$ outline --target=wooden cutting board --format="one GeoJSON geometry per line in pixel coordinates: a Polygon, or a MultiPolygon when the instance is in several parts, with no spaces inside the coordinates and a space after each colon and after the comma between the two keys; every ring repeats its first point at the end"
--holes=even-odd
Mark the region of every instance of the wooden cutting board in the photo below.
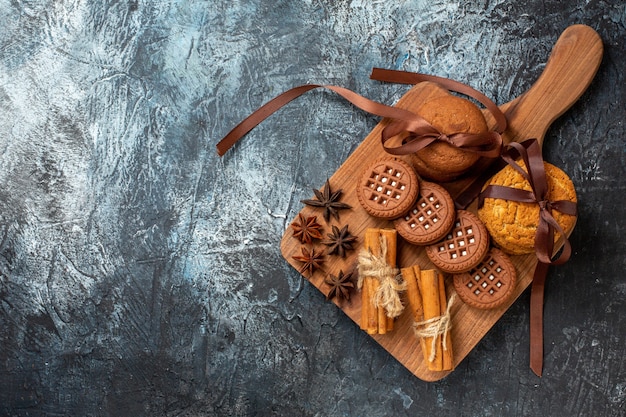
{"type": "MultiPolygon", "coordinates": [[[[569,108],[580,97],[590,84],[601,62],[603,51],[602,41],[594,30],[584,25],[575,25],[566,29],[556,43],[542,75],[526,93],[500,107],[507,117],[509,125],[503,136],[504,142],[519,141],[529,138],[536,138],[543,144],[544,135],[552,122],[569,108]]],[[[329,289],[323,280],[327,275],[350,270],[356,265],[357,255],[362,246],[365,228],[394,228],[391,222],[370,217],[359,205],[355,189],[364,167],[385,154],[381,144],[381,131],[390,121],[383,119],[371,132],[329,180],[332,190],[343,190],[341,201],[351,205],[353,209],[341,211],[339,221],[332,219],[330,225],[325,225],[320,211],[305,205],[300,213],[306,216],[316,215],[328,233],[332,224],[342,227],[347,224],[351,233],[359,238],[354,251],[349,252],[345,259],[335,256],[326,256],[323,269],[306,278],[325,295],[329,289]]],[[[478,310],[457,301],[451,309],[453,347],[455,366],[462,361],[519,296],[530,285],[537,260],[535,254],[511,257],[518,273],[518,280],[513,297],[504,305],[494,310],[478,310]]],[[[404,313],[398,318],[393,331],[385,335],[372,335],[374,339],[417,377],[426,381],[439,380],[450,373],[429,371],[423,359],[420,345],[412,330],[413,319],[407,308],[404,313]]],[[[396,103],[397,107],[415,111],[425,102],[435,97],[449,93],[437,85],[430,83],[421,83],[410,90],[396,103]]],[[[407,243],[398,238],[398,268],[418,264],[424,269],[434,268],[422,248],[407,243]]],[[[281,251],[284,257],[294,268],[299,269],[301,264],[292,257],[301,253],[301,244],[292,234],[290,227],[285,233],[281,242],[281,251]]],[[[358,326],[360,320],[361,300],[360,294],[354,293],[350,302],[341,302],[337,304],[358,326]]],[[[465,179],[457,182],[443,184],[454,196],[464,189],[472,179],[465,179]]],[[[446,277],[447,294],[454,292],[450,277],[446,277]]],[[[321,251],[326,247],[317,242],[313,247],[321,251]]],[[[493,123],[491,114],[484,112],[488,122],[493,123]]],[[[476,201],[468,209],[476,212],[476,201]]]]}

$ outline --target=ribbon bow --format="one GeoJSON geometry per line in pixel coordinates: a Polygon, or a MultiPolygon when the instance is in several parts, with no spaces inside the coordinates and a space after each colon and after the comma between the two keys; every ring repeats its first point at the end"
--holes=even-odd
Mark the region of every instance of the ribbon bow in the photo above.
{"type": "Polygon", "coordinates": [[[501,134],[507,127],[506,117],[493,101],[478,91],[462,83],[446,78],[412,72],[374,68],[370,77],[374,80],[414,85],[423,82],[431,82],[436,83],[451,91],[455,91],[475,99],[485,106],[495,118],[496,122],[495,130],[475,134],[460,132],[447,135],[439,131],[424,119],[417,115],[413,120],[397,119],[384,128],[382,134],[382,143],[386,152],[395,155],[402,155],[414,153],[437,141],[444,142],[461,149],[479,154],[486,157],[495,158],[499,156],[502,149],[502,141],[501,134]],[[403,133],[409,133],[402,139],[400,146],[389,146],[389,141],[403,133]]]}
{"type": "Polygon", "coordinates": [[[530,367],[536,375],[541,376],[543,367],[543,304],[545,280],[550,265],[557,265],[562,264],[568,260],[571,254],[571,247],[566,235],[551,213],[554,208],[564,214],[577,215],[576,203],[566,200],[552,201],[547,198],[548,187],[544,165],[539,144],[536,139],[529,139],[520,143],[510,142],[501,157],[527,180],[531,187],[531,191],[495,185],[489,185],[479,195],[478,206],[482,206],[485,198],[496,198],[529,203],[536,203],[539,207],[539,221],[535,237],[535,249],[538,262],[534,273],[531,290],[530,311],[530,367]],[[555,229],[564,239],[563,251],[553,260],[555,229]],[[526,167],[526,171],[516,162],[516,156],[520,156],[526,167]]]}
{"type": "Polygon", "coordinates": [[[565,214],[577,215],[577,207],[575,202],[565,200],[553,201],[547,199],[548,187],[544,165],[538,141],[534,139],[529,139],[520,143],[511,142],[503,153],[502,158],[523,177],[530,185],[532,191],[496,185],[489,185],[479,196],[478,206],[482,206],[485,198],[498,198],[513,201],[539,204],[539,221],[535,237],[535,245],[536,255],[539,261],[546,264],[557,265],[565,263],[571,255],[571,246],[564,231],[552,215],[553,209],[565,214]],[[554,234],[556,230],[564,239],[564,249],[556,259],[552,259],[554,247],[554,234]],[[514,160],[517,155],[521,157],[527,170],[525,170],[514,160]]]}

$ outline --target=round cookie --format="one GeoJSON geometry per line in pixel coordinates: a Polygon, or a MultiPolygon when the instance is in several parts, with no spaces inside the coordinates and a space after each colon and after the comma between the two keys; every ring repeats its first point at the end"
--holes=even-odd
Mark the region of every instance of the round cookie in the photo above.
{"type": "MultiPolygon", "coordinates": [[[[485,224],[494,243],[504,251],[513,255],[529,254],[534,252],[535,236],[539,220],[539,205],[535,203],[526,203],[501,199],[485,198],[483,206],[478,210],[478,216],[485,224]]],[[[577,198],[574,186],[570,178],[559,168],[544,161],[548,189],[547,199],[551,201],[565,200],[576,202],[577,198]]],[[[493,176],[485,185],[497,185],[516,188],[531,191],[531,185],[512,167],[508,165],[493,176]]],[[[561,213],[557,210],[552,210],[552,214],[557,222],[568,235],[576,223],[576,216],[561,213]]],[[[555,233],[555,242],[560,238],[559,234],[555,233]]],[[[525,169],[523,162],[519,164],[525,169]]]]}
{"type": "MultiPolygon", "coordinates": [[[[420,176],[441,183],[450,182],[460,177],[468,171],[468,170],[463,163],[461,165],[463,168],[459,170],[453,170],[454,166],[452,165],[442,170],[426,164],[416,153],[411,155],[413,165],[420,176]]],[[[434,152],[438,148],[442,148],[443,143],[434,143],[428,146],[433,148],[434,152]]],[[[444,147],[443,152],[444,153],[449,150],[444,147]]],[[[432,158],[435,159],[444,159],[445,155],[440,158],[432,158]]],[[[450,145],[445,144],[448,148],[450,145]]]]}
{"type": "MultiPolygon", "coordinates": [[[[450,135],[456,133],[481,133],[487,131],[488,127],[483,114],[479,108],[467,99],[451,95],[446,95],[426,102],[416,113],[422,117],[443,134],[450,135]]],[[[479,158],[479,154],[460,149],[445,142],[437,141],[412,155],[412,161],[418,173],[422,176],[440,182],[450,181],[462,175],[474,165],[479,158]]]]}
{"type": "Polygon", "coordinates": [[[485,256],[489,248],[489,235],[484,225],[476,215],[466,210],[458,210],[456,218],[452,229],[443,240],[439,242],[426,247],[426,253],[429,259],[441,270],[452,274],[465,272],[475,267],[485,256]]]}
{"type": "Polygon", "coordinates": [[[517,274],[514,266],[509,257],[502,251],[496,248],[491,248],[483,260],[475,267],[469,271],[461,274],[454,274],[453,281],[456,292],[463,302],[473,307],[481,309],[488,309],[495,308],[500,306],[510,299],[513,294],[517,279],[517,274]]]}
{"type": "Polygon", "coordinates": [[[424,181],[420,181],[420,190],[418,200],[407,213],[394,221],[394,225],[399,234],[406,240],[411,243],[417,245],[428,245],[436,242],[443,238],[450,230],[453,226],[456,215],[453,199],[447,191],[439,185],[431,182],[424,181]]]}
{"type": "Polygon", "coordinates": [[[419,190],[419,183],[417,175],[411,165],[400,159],[392,158],[384,158],[376,161],[364,170],[358,183],[356,191],[358,199],[363,208],[371,215],[378,218],[393,219],[401,216],[407,212],[414,203],[417,198],[419,190]]]}

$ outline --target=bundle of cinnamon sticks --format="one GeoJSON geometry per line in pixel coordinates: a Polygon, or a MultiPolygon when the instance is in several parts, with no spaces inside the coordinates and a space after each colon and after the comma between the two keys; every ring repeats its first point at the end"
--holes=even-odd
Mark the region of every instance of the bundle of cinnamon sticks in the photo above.
{"type": "Polygon", "coordinates": [[[400,269],[407,288],[406,292],[409,306],[414,318],[416,335],[420,340],[422,351],[429,370],[434,371],[448,371],[454,368],[452,345],[450,334],[450,318],[449,305],[447,300],[444,279],[443,275],[436,270],[421,270],[418,265],[400,269]]]}
{"type": "Polygon", "coordinates": [[[413,317],[416,336],[420,339],[422,351],[429,370],[436,371],[448,371],[454,368],[452,345],[450,334],[450,310],[453,300],[447,301],[443,274],[436,270],[423,270],[416,265],[398,270],[396,264],[397,242],[395,229],[380,229],[370,228],[365,231],[363,251],[359,255],[359,281],[357,286],[361,291],[362,296],[360,328],[370,334],[385,334],[393,330],[395,317],[399,316],[404,309],[399,294],[405,291],[411,313],[413,317]]]}
{"type": "Polygon", "coordinates": [[[401,313],[403,308],[398,294],[392,294],[404,290],[403,283],[395,280],[399,272],[396,268],[396,229],[379,229],[371,228],[366,230],[364,238],[364,251],[359,258],[359,285],[362,295],[360,328],[370,334],[384,334],[393,330],[395,318],[401,313]],[[386,293],[391,293],[391,297],[387,294],[381,297],[381,291],[387,289],[386,293]],[[384,285],[391,288],[380,288],[384,285]],[[381,298],[385,299],[381,303],[381,298]]]}

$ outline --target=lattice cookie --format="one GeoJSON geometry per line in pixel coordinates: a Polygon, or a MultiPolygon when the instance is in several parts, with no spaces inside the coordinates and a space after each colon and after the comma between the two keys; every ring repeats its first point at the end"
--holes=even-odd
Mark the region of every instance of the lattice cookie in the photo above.
{"type": "Polygon", "coordinates": [[[360,203],[369,214],[375,217],[389,219],[394,219],[406,213],[417,198],[419,187],[418,177],[411,165],[400,159],[388,158],[377,161],[364,170],[357,187],[357,195],[360,203]]]}
{"type": "Polygon", "coordinates": [[[453,200],[447,191],[439,185],[431,182],[421,181],[420,186],[419,198],[410,210],[403,216],[394,221],[394,225],[399,234],[406,240],[411,243],[417,245],[429,245],[442,239],[450,230],[453,226],[456,214],[453,200]]]}
{"type": "Polygon", "coordinates": [[[499,307],[511,297],[517,280],[517,276],[515,268],[509,257],[503,252],[496,248],[492,248],[480,264],[466,273],[456,274],[453,278],[454,286],[459,297],[467,304],[474,307],[482,309],[489,309],[499,307]]]}
{"type": "Polygon", "coordinates": [[[430,260],[442,271],[454,274],[468,271],[477,265],[485,256],[489,247],[489,236],[485,226],[475,214],[465,210],[459,210],[456,217],[453,228],[444,240],[426,247],[426,253],[430,260]]]}

